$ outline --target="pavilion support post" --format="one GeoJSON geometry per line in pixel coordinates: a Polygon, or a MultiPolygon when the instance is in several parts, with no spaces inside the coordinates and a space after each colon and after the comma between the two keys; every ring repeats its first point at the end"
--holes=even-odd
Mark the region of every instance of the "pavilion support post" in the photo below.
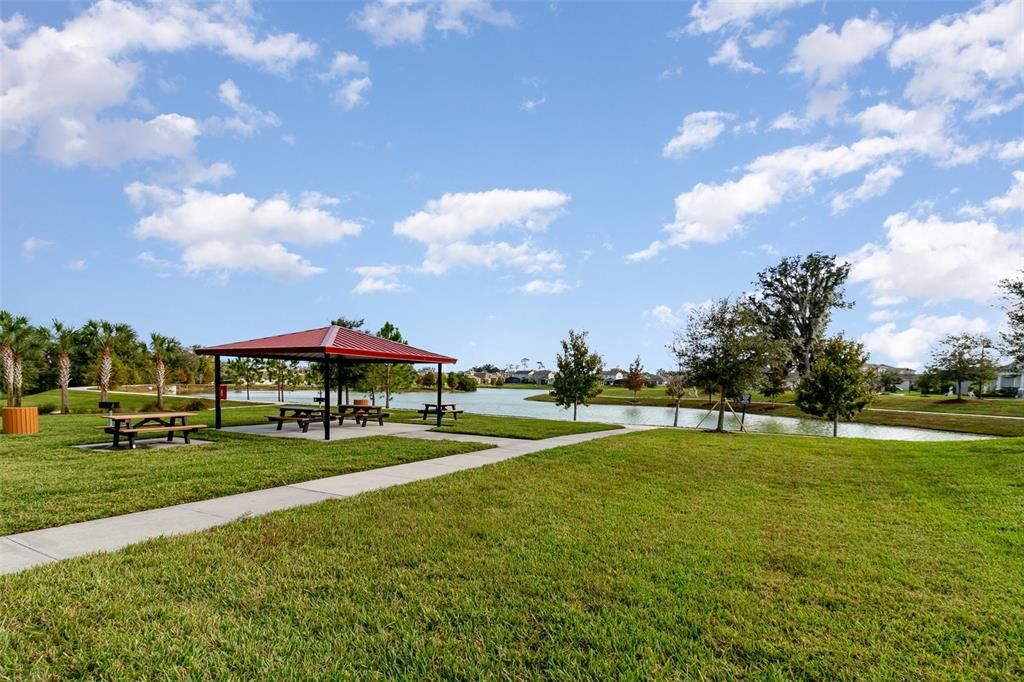
{"type": "Polygon", "coordinates": [[[329,359],[325,355],[324,366],[324,401],[323,405],[324,411],[323,415],[324,435],[325,440],[330,440],[331,412],[331,384],[332,364],[329,359]]]}
{"type": "Polygon", "coordinates": [[[215,409],[215,428],[219,430],[222,426],[221,385],[221,356],[215,354],[214,359],[215,409]]]}
{"type": "Polygon", "coordinates": [[[337,391],[337,405],[340,406],[347,403],[343,398],[343,376],[342,376],[345,366],[345,362],[342,360],[337,363],[338,382],[337,391]]]}
{"type": "Polygon", "coordinates": [[[442,389],[443,385],[442,364],[438,362],[437,369],[437,401],[436,422],[438,427],[441,427],[442,423],[442,389]]]}

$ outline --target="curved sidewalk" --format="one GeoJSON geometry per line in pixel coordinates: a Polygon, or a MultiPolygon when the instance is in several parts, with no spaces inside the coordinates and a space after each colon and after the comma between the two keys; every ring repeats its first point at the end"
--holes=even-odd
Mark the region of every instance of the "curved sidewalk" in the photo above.
{"type": "Polygon", "coordinates": [[[411,431],[393,434],[400,437],[433,440],[456,440],[486,443],[496,447],[471,453],[460,454],[336,476],[216,498],[0,537],[0,574],[12,573],[35,566],[97,552],[108,552],[151,539],[204,530],[242,518],[312,504],[326,500],[350,497],[365,492],[433,478],[458,471],[476,468],[540,451],[654,428],[643,426],[627,426],[622,429],[561,436],[542,440],[526,440],[422,431],[411,431]]]}

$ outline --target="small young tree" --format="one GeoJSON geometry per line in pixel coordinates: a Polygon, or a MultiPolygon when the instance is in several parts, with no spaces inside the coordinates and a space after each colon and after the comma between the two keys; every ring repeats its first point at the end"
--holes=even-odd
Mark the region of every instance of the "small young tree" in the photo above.
{"type": "Polygon", "coordinates": [[[935,372],[928,370],[918,374],[914,382],[914,388],[920,392],[922,396],[927,395],[931,392],[937,390],[941,382],[935,372]]]}
{"type": "Polygon", "coordinates": [[[587,331],[577,332],[570,329],[568,338],[561,341],[562,352],[556,355],[556,372],[552,387],[551,395],[555,398],[556,405],[566,408],[573,407],[573,421],[577,419],[578,405],[589,405],[589,401],[601,392],[603,360],[600,355],[590,350],[586,340],[588,335],[587,331]]]}
{"type": "Polygon", "coordinates": [[[985,358],[984,349],[992,347],[991,341],[984,335],[968,334],[948,335],[941,340],[938,347],[933,351],[929,370],[934,372],[944,381],[948,381],[954,384],[958,400],[962,400],[962,383],[975,381],[992,371],[990,364],[985,358]]]}
{"type": "Polygon", "coordinates": [[[455,391],[458,387],[458,377],[454,371],[450,371],[447,375],[446,380],[446,384],[447,388],[451,391],[455,391]]]}
{"type": "Polygon", "coordinates": [[[150,350],[153,359],[157,397],[157,409],[164,409],[163,402],[168,361],[172,355],[179,354],[183,348],[176,339],[156,333],[151,333],[150,350]]]}
{"type": "Polygon", "coordinates": [[[837,436],[839,418],[849,420],[870,403],[872,395],[870,371],[864,368],[868,358],[862,345],[854,341],[844,339],[841,335],[821,341],[817,355],[811,369],[811,373],[797,385],[795,404],[798,408],[811,415],[827,417],[833,424],[833,437],[837,436]]]}
{"type": "Polygon", "coordinates": [[[760,384],[759,389],[764,396],[769,398],[770,403],[774,405],[776,398],[786,392],[787,386],[788,372],[784,364],[780,364],[769,366],[765,371],[760,384]]]}
{"type": "Polygon", "coordinates": [[[437,381],[437,377],[432,370],[427,370],[420,378],[420,384],[425,388],[431,388],[435,386],[437,381]]]}
{"type": "Polygon", "coordinates": [[[624,382],[626,389],[634,393],[634,400],[638,399],[638,393],[644,388],[644,368],[638,355],[630,365],[624,382]]]}
{"type": "Polygon", "coordinates": [[[880,392],[894,392],[898,390],[903,381],[903,377],[899,372],[889,369],[878,371],[873,382],[875,388],[880,392]]]}
{"type": "Polygon", "coordinates": [[[735,396],[756,383],[761,377],[765,367],[783,361],[786,347],[779,341],[772,340],[747,306],[742,303],[732,303],[724,298],[709,305],[695,310],[690,316],[685,330],[677,333],[676,342],[680,349],[683,368],[697,385],[713,387],[719,395],[717,431],[724,432],[726,399],[735,396]]]}

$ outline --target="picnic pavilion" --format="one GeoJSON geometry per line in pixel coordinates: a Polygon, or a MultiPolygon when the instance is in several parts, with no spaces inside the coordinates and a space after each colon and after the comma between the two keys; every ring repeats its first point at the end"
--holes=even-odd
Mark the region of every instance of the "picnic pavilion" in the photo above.
{"type": "MultiPolygon", "coordinates": [[[[315,362],[321,364],[325,370],[357,363],[378,363],[437,364],[437,425],[441,426],[442,410],[442,365],[457,363],[456,359],[336,325],[331,325],[314,329],[196,349],[197,354],[213,356],[215,372],[215,428],[221,429],[221,357],[236,357],[315,362]]],[[[323,371],[324,410],[323,414],[324,438],[330,441],[331,411],[330,395],[332,371],[323,371]]],[[[342,386],[338,385],[338,405],[342,404],[342,386]]]]}

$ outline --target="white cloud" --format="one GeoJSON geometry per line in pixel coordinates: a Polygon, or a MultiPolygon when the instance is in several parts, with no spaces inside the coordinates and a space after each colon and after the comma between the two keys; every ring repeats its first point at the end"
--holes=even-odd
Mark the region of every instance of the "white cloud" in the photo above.
{"type": "Polygon", "coordinates": [[[550,280],[534,279],[518,288],[523,293],[534,295],[553,294],[559,294],[564,292],[568,289],[568,285],[561,280],[550,280]]]}
{"type": "Polygon", "coordinates": [[[875,169],[866,174],[861,185],[853,189],[836,195],[831,202],[831,211],[833,215],[845,212],[849,207],[855,203],[886,194],[894,182],[904,174],[898,165],[890,163],[875,169]]]}
{"type": "Polygon", "coordinates": [[[155,271],[159,277],[164,278],[168,277],[170,273],[175,270],[175,266],[172,262],[157,257],[149,251],[145,251],[140,253],[136,256],[136,260],[145,265],[150,269],[155,271]]]}
{"type": "Polygon", "coordinates": [[[680,65],[675,67],[667,68],[662,71],[659,76],[659,80],[668,80],[682,77],[684,73],[684,68],[680,65]]]}
{"type": "Polygon", "coordinates": [[[746,36],[746,41],[750,47],[757,49],[772,47],[781,43],[785,38],[785,29],[784,25],[780,24],[746,36]]]}
{"type": "Polygon", "coordinates": [[[99,121],[91,118],[64,117],[46,120],[40,127],[36,143],[36,153],[42,158],[55,164],[67,166],[82,164],[102,166],[116,166],[130,159],[187,158],[194,152],[195,138],[200,135],[200,124],[192,118],[175,114],[161,114],[148,121],[118,118],[99,121]]]}
{"type": "Polygon", "coordinates": [[[966,118],[971,121],[974,121],[990,117],[999,116],[1015,110],[1024,104],[1024,93],[1017,93],[1012,98],[1005,100],[991,99],[978,103],[972,111],[967,114],[966,118]]]}
{"type": "Polygon", "coordinates": [[[1024,230],[1001,231],[993,222],[970,221],[950,222],[933,215],[923,220],[904,213],[888,216],[885,222],[887,241],[884,245],[868,243],[847,257],[852,263],[851,282],[867,282],[873,295],[879,297],[915,297],[929,302],[962,299],[982,301],[992,300],[997,294],[997,282],[1005,273],[1016,271],[1024,260],[1024,230]]]}
{"type": "Polygon", "coordinates": [[[294,136],[290,134],[283,134],[281,137],[282,141],[289,145],[294,145],[296,140],[294,136]]]}
{"type": "MultiPolygon", "coordinates": [[[[167,131],[168,116],[176,116],[179,124],[186,117],[168,113],[148,121],[102,119],[98,114],[131,101],[143,67],[134,57],[141,52],[159,53],[178,52],[202,46],[277,73],[287,73],[297,62],[315,55],[316,46],[293,33],[271,33],[260,39],[253,34],[254,15],[242,4],[193,5],[174,0],[145,6],[111,0],[100,0],[59,29],[44,26],[0,46],[4,70],[0,102],[4,147],[18,146],[42,127],[47,134],[41,150],[51,159],[61,147],[70,146],[67,156],[58,157],[60,162],[73,163],[78,159],[112,165],[76,149],[114,149],[117,158],[134,158],[130,144],[109,140],[124,131],[141,145],[140,154],[144,159],[164,151],[164,141],[153,142],[153,135],[181,132],[180,124],[167,131]],[[95,142],[86,138],[93,133],[105,138],[95,142]]],[[[178,155],[188,136],[180,136],[170,147],[170,155],[178,155]]]]}
{"type": "Polygon", "coordinates": [[[87,263],[85,259],[78,259],[72,260],[69,264],[69,268],[75,271],[81,271],[85,269],[87,263]]]}
{"type": "Polygon", "coordinates": [[[783,11],[811,2],[811,0],[764,0],[741,2],[730,0],[698,0],[691,9],[690,14],[692,21],[687,27],[687,32],[694,34],[714,32],[726,28],[737,28],[747,26],[753,19],[764,16],[771,16],[783,11]]]}
{"type": "Polygon", "coordinates": [[[950,316],[919,315],[913,318],[907,328],[898,331],[896,322],[887,322],[862,336],[860,340],[871,354],[871,359],[876,362],[883,360],[897,366],[915,368],[920,368],[924,365],[930,347],[947,334],[974,333],[982,333],[988,330],[988,324],[981,318],[969,318],[958,314],[950,316]]]}
{"type": "Polygon", "coordinates": [[[797,131],[804,130],[809,124],[808,120],[795,116],[792,111],[787,111],[774,119],[770,125],[770,129],[775,130],[792,130],[797,131]]]}
{"type": "Polygon", "coordinates": [[[216,128],[220,128],[248,136],[252,135],[264,128],[281,126],[281,120],[272,112],[263,112],[242,100],[240,88],[232,81],[228,80],[220,84],[218,91],[219,98],[221,102],[235,112],[235,116],[228,118],[214,118],[210,120],[210,125],[216,128]]]}
{"type": "Polygon", "coordinates": [[[868,315],[868,320],[876,322],[886,322],[894,320],[899,317],[899,313],[893,309],[885,308],[883,309],[875,310],[868,315]]]}
{"type": "Polygon", "coordinates": [[[693,149],[703,149],[711,146],[720,134],[724,131],[726,122],[734,118],[732,114],[716,111],[703,111],[688,114],[679,128],[678,134],[667,143],[662,151],[662,155],[667,158],[681,158],[693,149]]]}
{"type": "Polygon", "coordinates": [[[520,104],[519,109],[526,111],[532,111],[546,103],[546,97],[543,96],[536,99],[525,98],[520,104]]]}
{"type": "Polygon", "coordinates": [[[529,235],[543,231],[564,212],[570,196],[553,190],[522,190],[497,189],[472,193],[447,193],[440,198],[428,201],[425,208],[394,224],[394,233],[428,245],[422,268],[425,272],[440,274],[455,266],[473,266],[491,268],[503,265],[533,272],[562,269],[562,258],[558,252],[536,248],[529,239],[517,245],[505,241],[471,242],[472,238],[504,231],[524,231],[529,235]]]}
{"type": "Polygon", "coordinates": [[[736,39],[730,38],[725,41],[712,56],[708,58],[708,63],[712,65],[724,64],[734,71],[745,71],[756,74],[761,72],[760,68],[748,61],[743,60],[742,55],[742,51],[736,39]]]}
{"type": "Polygon", "coordinates": [[[366,93],[372,86],[372,82],[370,77],[364,77],[353,79],[344,84],[336,93],[336,98],[345,110],[350,110],[358,106],[364,102],[366,93]]]}
{"type": "Polygon", "coordinates": [[[661,304],[643,312],[643,317],[654,320],[657,324],[668,327],[680,326],[684,321],[682,317],[677,316],[673,309],[667,305],[661,304]]]}
{"type": "Polygon", "coordinates": [[[515,26],[514,18],[508,11],[495,9],[487,0],[375,0],[366,4],[356,16],[356,26],[371,36],[375,44],[382,46],[391,46],[402,43],[419,44],[424,38],[430,24],[437,30],[445,34],[452,32],[467,34],[471,32],[474,22],[506,27],[515,26]]]}
{"type": "Polygon", "coordinates": [[[809,78],[816,79],[819,85],[827,85],[839,81],[856,65],[872,57],[892,40],[892,26],[878,20],[874,12],[865,19],[855,18],[846,20],[838,34],[826,25],[819,25],[814,31],[801,37],[798,41],[788,71],[805,74],[809,78]]]}
{"type": "Polygon", "coordinates": [[[935,99],[969,100],[977,98],[992,88],[1003,89],[1020,80],[1024,71],[1024,0],[1012,0],[1002,3],[984,2],[969,11],[940,18],[920,29],[905,29],[889,49],[889,62],[893,68],[912,68],[913,75],[905,90],[905,95],[915,103],[935,99]]]}
{"type": "Polygon", "coordinates": [[[1019,138],[1005,143],[1000,146],[996,155],[998,159],[1005,161],[1012,161],[1024,158],[1024,138],[1019,138]]]}
{"type": "Polygon", "coordinates": [[[322,207],[338,203],[334,198],[307,192],[296,205],[286,194],[260,201],[241,193],[219,194],[188,188],[181,192],[133,183],[124,189],[136,206],[155,204],[154,212],[140,219],[135,226],[134,235],[141,239],[159,239],[182,247],[181,262],[183,271],[189,274],[209,272],[225,275],[233,271],[256,271],[284,279],[300,279],[324,271],[301,256],[287,250],[283,244],[321,245],[359,234],[363,227],[358,223],[337,218],[322,207]]]}
{"type": "Polygon", "coordinates": [[[385,265],[363,266],[354,268],[353,272],[361,278],[352,291],[360,294],[371,293],[394,293],[408,290],[408,288],[399,282],[398,278],[402,269],[401,266],[384,264],[385,265]]]}
{"type": "Polygon", "coordinates": [[[369,64],[365,61],[354,54],[341,51],[336,51],[329,71],[321,76],[321,79],[326,80],[342,79],[355,74],[365,74],[369,72],[369,64]]]}
{"type": "Polygon", "coordinates": [[[35,237],[29,237],[22,242],[22,256],[27,260],[32,261],[39,250],[52,246],[55,242],[35,237]]]}
{"type": "Polygon", "coordinates": [[[810,94],[806,111],[806,118],[810,121],[824,119],[831,123],[837,119],[843,104],[849,99],[850,92],[844,84],[841,88],[830,89],[814,89],[810,94]]]}
{"type": "Polygon", "coordinates": [[[1020,211],[1024,210],[1024,171],[1015,171],[1013,174],[1013,183],[1006,194],[989,199],[985,204],[985,207],[989,212],[1001,214],[1012,211],[1020,211]]]}

